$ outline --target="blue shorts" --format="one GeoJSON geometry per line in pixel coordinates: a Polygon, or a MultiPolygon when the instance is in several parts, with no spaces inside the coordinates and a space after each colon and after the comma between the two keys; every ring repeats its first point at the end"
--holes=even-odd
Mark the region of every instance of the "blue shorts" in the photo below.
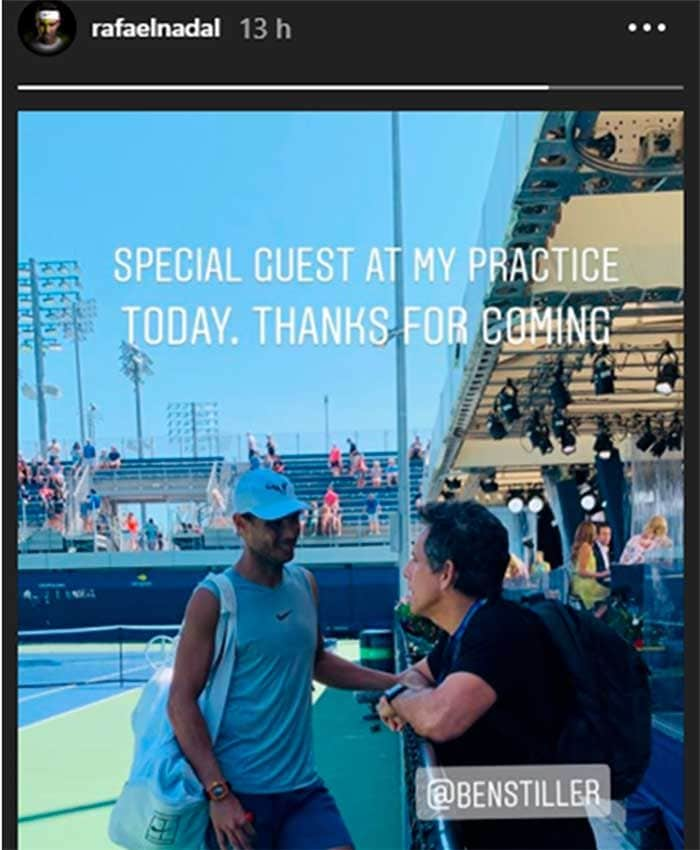
{"type": "MultiPolygon", "coordinates": [[[[254,826],[256,834],[253,843],[254,850],[329,850],[341,847],[352,847],[353,843],[334,800],[324,783],[319,779],[311,785],[294,791],[271,794],[250,794],[234,792],[244,809],[254,814],[254,826]]],[[[211,850],[219,850],[211,824],[207,843],[211,850]]]]}

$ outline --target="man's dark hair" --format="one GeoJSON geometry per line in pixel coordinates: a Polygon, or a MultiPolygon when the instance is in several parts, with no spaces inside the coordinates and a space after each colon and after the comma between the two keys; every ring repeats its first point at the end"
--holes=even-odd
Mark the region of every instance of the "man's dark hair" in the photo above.
{"type": "Polygon", "coordinates": [[[609,522],[599,522],[597,523],[596,524],[596,530],[598,533],[601,529],[605,528],[609,528],[612,530],[609,522]]]}
{"type": "Polygon", "coordinates": [[[426,555],[433,571],[437,572],[443,568],[445,561],[450,560],[454,563],[456,574],[454,588],[471,597],[496,597],[500,595],[503,579],[510,557],[507,530],[494,514],[475,501],[429,502],[419,510],[420,516],[430,528],[425,543],[426,555]]]}

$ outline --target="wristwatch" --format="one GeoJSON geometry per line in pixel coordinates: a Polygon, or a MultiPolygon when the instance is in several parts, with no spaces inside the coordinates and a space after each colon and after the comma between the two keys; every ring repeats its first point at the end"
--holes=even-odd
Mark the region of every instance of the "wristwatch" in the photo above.
{"type": "Polygon", "coordinates": [[[207,787],[205,791],[205,796],[210,800],[216,802],[223,800],[230,794],[230,788],[227,782],[220,780],[216,780],[207,787]]]}
{"type": "Polygon", "coordinates": [[[389,704],[398,696],[409,689],[408,685],[402,683],[398,683],[385,690],[383,695],[389,704]]]}

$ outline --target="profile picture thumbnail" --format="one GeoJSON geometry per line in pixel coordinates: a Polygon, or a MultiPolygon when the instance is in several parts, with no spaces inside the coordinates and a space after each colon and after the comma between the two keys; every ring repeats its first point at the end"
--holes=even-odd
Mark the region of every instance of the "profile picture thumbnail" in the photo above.
{"type": "Polygon", "coordinates": [[[26,7],[20,15],[19,24],[19,34],[22,41],[29,50],[38,55],[52,56],[60,54],[72,44],[76,33],[76,23],[75,16],[65,3],[54,0],[37,0],[26,7]]]}

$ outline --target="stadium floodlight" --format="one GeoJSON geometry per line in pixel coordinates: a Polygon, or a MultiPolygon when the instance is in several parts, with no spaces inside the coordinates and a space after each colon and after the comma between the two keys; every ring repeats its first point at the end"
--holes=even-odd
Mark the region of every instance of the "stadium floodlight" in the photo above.
{"type": "Polygon", "coordinates": [[[669,341],[664,341],[664,349],[657,359],[656,367],[657,369],[657,376],[655,386],[655,391],[663,395],[669,395],[673,392],[676,382],[680,376],[678,356],[669,341]]]}
{"type": "Polygon", "coordinates": [[[37,410],[40,451],[42,455],[46,454],[48,443],[48,429],[46,399],[48,385],[45,381],[45,368],[44,359],[46,351],[61,351],[61,346],[56,334],[59,324],[68,315],[72,303],[80,297],[80,284],[78,263],[72,260],[50,260],[38,261],[32,258],[28,261],[19,263],[17,269],[18,327],[18,343],[21,352],[32,351],[34,355],[37,410]]]}
{"type": "Polygon", "coordinates": [[[182,451],[189,453],[196,458],[201,444],[209,445],[209,453],[219,452],[220,441],[218,413],[218,404],[214,402],[174,402],[167,405],[168,437],[171,443],[178,442],[182,451]]]}
{"type": "Polygon", "coordinates": [[[84,445],[86,435],[81,366],[80,357],[80,342],[84,341],[89,333],[94,330],[94,321],[97,311],[95,299],[82,300],[79,296],[70,305],[67,315],[61,316],[59,311],[59,318],[63,318],[63,332],[65,339],[73,339],[75,362],[80,438],[84,445]]]}

